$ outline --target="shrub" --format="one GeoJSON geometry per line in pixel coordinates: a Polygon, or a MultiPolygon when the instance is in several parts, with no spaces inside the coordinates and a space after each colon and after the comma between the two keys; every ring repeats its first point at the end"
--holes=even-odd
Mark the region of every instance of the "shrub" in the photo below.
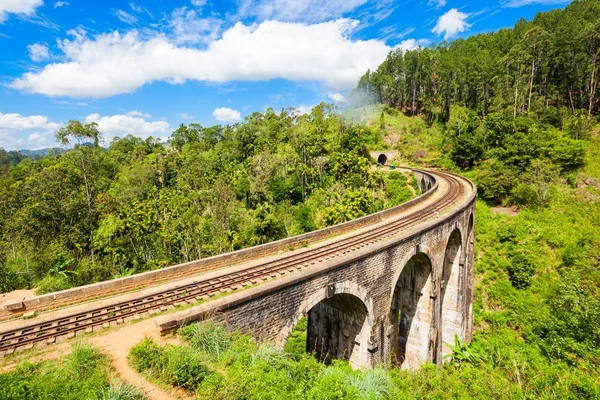
{"type": "Polygon", "coordinates": [[[128,359],[134,368],[138,371],[143,371],[159,369],[164,350],[156,344],[152,339],[147,338],[131,348],[128,359]]]}
{"type": "Polygon", "coordinates": [[[511,263],[508,268],[510,280],[513,286],[518,289],[525,289],[529,287],[531,283],[531,278],[535,272],[535,267],[527,257],[520,253],[516,253],[511,256],[511,263]]]}
{"type": "Polygon", "coordinates": [[[224,327],[211,321],[206,321],[202,323],[192,324],[185,327],[180,332],[184,339],[191,344],[191,346],[211,356],[218,357],[229,348],[231,344],[231,340],[229,335],[224,327]]]}
{"type": "Polygon", "coordinates": [[[108,360],[96,349],[80,343],[76,343],[71,354],[61,359],[34,364],[26,363],[19,365],[14,371],[4,374],[0,374],[0,399],[70,399],[75,400],[100,398],[109,386],[109,369],[108,360]]]}
{"type": "Polygon", "coordinates": [[[41,280],[37,284],[36,295],[38,295],[55,292],[71,288],[72,286],[68,280],[68,279],[62,276],[57,276],[47,275],[41,280]]]}
{"type": "Polygon", "coordinates": [[[171,384],[189,390],[194,391],[202,381],[210,372],[205,365],[205,360],[196,352],[188,348],[180,346],[170,346],[165,348],[164,357],[164,368],[162,374],[167,381],[171,384]]]}
{"type": "Polygon", "coordinates": [[[103,390],[102,395],[102,400],[144,400],[145,398],[135,387],[129,384],[117,383],[113,383],[107,389],[103,390]]]}

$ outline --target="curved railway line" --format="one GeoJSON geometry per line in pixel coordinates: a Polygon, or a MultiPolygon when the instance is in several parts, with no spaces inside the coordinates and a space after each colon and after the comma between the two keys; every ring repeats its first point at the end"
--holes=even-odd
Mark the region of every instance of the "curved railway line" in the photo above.
{"type": "Polygon", "coordinates": [[[288,273],[300,270],[320,260],[331,258],[393,236],[405,229],[436,215],[461,198],[465,191],[464,180],[452,174],[435,172],[435,177],[445,179],[448,184],[448,191],[439,201],[415,211],[402,218],[382,223],[368,230],[349,236],[337,241],[312,247],[302,252],[288,255],[283,254],[275,260],[244,268],[218,276],[199,280],[193,283],[124,301],[113,305],[100,307],[76,313],[72,315],[32,324],[0,333],[0,357],[37,346],[42,347],[83,333],[87,333],[135,319],[143,318],[184,304],[193,303],[212,297],[220,293],[228,292],[288,273]]]}

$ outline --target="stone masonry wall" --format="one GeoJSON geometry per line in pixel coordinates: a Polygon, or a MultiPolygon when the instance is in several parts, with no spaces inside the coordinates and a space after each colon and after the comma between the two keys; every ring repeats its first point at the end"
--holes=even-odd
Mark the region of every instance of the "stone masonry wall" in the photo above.
{"type": "MultiPolygon", "coordinates": [[[[445,305],[456,309],[443,311],[452,317],[459,313],[463,316],[459,330],[463,340],[469,341],[472,336],[472,287],[473,283],[472,232],[469,221],[475,209],[472,202],[460,212],[422,233],[409,236],[396,242],[371,245],[362,252],[358,250],[345,257],[337,258],[324,262],[321,271],[313,272],[305,279],[297,277],[295,283],[261,293],[260,288],[248,294],[240,293],[234,305],[223,308],[217,318],[227,321],[229,328],[250,334],[260,340],[267,339],[282,347],[290,332],[301,317],[322,301],[342,293],[354,296],[362,302],[367,313],[359,333],[356,337],[350,360],[355,367],[364,368],[393,360],[398,339],[398,322],[392,311],[392,302],[397,283],[404,268],[415,254],[423,253],[431,263],[430,290],[424,294],[430,300],[422,302],[432,308],[423,312],[432,313],[430,329],[419,328],[418,333],[412,332],[414,342],[424,344],[426,348],[421,358],[402,366],[408,368],[415,368],[425,361],[441,363],[441,344],[439,330],[443,321],[441,303],[444,263],[448,241],[454,231],[459,230],[461,241],[460,248],[468,250],[466,255],[464,251],[458,255],[463,265],[455,279],[446,285],[445,292],[456,291],[455,284],[463,294],[445,305]]],[[[460,268],[461,263],[454,262],[449,263],[454,268],[460,268]]]]}

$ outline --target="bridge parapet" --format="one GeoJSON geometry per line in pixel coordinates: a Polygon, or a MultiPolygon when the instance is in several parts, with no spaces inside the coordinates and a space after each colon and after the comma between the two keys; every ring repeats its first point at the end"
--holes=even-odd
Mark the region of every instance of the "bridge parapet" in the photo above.
{"type": "Polygon", "coordinates": [[[218,313],[216,318],[226,322],[230,328],[251,334],[256,338],[270,340],[282,347],[294,326],[303,315],[309,317],[307,349],[323,357],[346,358],[357,368],[367,368],[380,363],[395,362],[403,368],[416,368],[425,362],[441,363],[446,350],[443,342],[452,342],[455,334],[467,342],[472,338],[473,251],[473,222],[475,186],[463,179],[462,184],[472,188],[450,211],[421,223],[417,229],[366,245],[361,248],[312,265],[302,271],[236,294],[235,304],[224,299],[202,305],[198,308],[157,318],[157,326],[163,331],[218,313]]]}
{"type": "Polygon", "coordinates": [[[160,269],[141,273],[125,277],[19,300],[12,300],[3,304],[3,308],[0,312],[0,321],[19,316],[27,312],[37,312],[63,306],[82,301],[108,296],[142,288],[152,285],[218,269],[287,251],[291,248],[298,248],[336,236],[360,229],[380,222],[406,210],[428,199],[438,188],[435,178],[430,174],[424,171],[415,170],[415,174],[431,183],[427,192],[403,204],[347,222],[307,233],[257,246],[160,269]]]}

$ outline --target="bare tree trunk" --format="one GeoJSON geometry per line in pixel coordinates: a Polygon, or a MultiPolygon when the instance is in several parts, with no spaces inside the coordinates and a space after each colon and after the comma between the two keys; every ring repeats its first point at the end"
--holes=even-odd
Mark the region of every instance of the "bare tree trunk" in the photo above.
{"type": "Polygon", "coordinates": [[[514,99],[513,118],[516,118],[517,111],[518,97],[518,74],[515,78],[515,86],[514,99]]]}
{"type": "Polygon", "coordinates": [[[572,86],[569,86],[568,90],[569,98],[570,111],[573,112],[574,112],[574,106],[573,95],[572,86]]]}
{"type": "Polygon", "coordinates": [[[596,64],[597,60],[597,55],[593,55],[593,65],[591,78],[590,85],[589,106],[588,109],[588,118],[590,118],[591,117],[592,109],[594,101],[597,84],[595,81],[596,64]]]}
{"type": "Polygon", "coordinates": [[[530,78],[529,87],[528,106],[527,110],[530,111],[531,105],[532,90],[534,78],[535,70],[535,58],[532,62],[531,74],[530,78]]]}

